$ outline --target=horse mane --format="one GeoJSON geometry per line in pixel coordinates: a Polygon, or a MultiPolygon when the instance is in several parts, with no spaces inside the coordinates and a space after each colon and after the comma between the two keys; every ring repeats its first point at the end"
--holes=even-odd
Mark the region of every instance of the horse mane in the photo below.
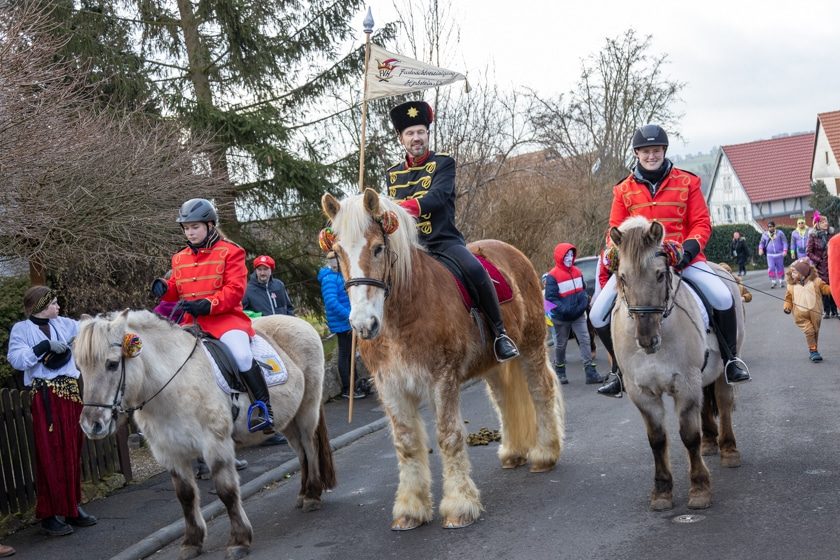
{"type": "MultiPolygon", "coordinates": [[[[73,346],[74,358],[79,365],[88,366],[103,362],[106,358],[111,343],[116,341],[109,340],[109,332],[121,315],[122,311],[112,311],[81,321],[79,332],[74,341],[73,346]]],[[[177,332],[183,331],[176,323],[147,310],[133,310],[128,312],[127,321],[123,326],[127,329],[147,329],[160,330],[165,329],[177,332]]]]}
{"type": "MultiPolygon", "coordinates": [[[[389,247],[395,257],[391,268],[393,288],[397,290],[409,287],[412,268],[412,259],[414,250],[424,251],[423,247],[419,244],[414,219],[400,206],[390,198],[379,195],[379,206],[381,212],[393,212],[397,217],[400,226],[388,236],[389,247]]],[[[350,246],[364,238],[369,228],[374,222],[373,218],[364,206],[364,195],[357,194],[347,197],[342,201],[340,210],[332,220],[332,226],[340,242],[350,246]]]]}
{"type": "Polygon", "coordinates": [[[642,268],[648,266],[651,260],[655,257],[656,251],[659,247],[651,238],[648,234],[651,226],[651,222],[643,216],[634,216],[625,220],[618,228],[622,233],[620,248],[621,257],[621,261],[627,264],[631,264],[635,267],[642,268]]]}

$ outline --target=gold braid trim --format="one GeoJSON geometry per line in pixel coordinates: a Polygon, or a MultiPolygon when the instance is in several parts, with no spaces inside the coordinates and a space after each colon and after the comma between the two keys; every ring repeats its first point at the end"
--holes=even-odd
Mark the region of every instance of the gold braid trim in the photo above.
{"type": "Polygon", "coordinates": [[[79,387],[78,380],[67,376],[59,376],[55,378],[48,380],[36,377],[33,381],[33,390],[39,390],[43,387],[47,387],[52,392],[59,397],[78,403],[82,403],[79,387]]]}

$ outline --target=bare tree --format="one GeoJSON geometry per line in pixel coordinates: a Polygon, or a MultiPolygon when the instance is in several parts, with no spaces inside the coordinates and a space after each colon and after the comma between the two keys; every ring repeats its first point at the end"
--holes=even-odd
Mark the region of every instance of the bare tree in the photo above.
{"type": "Polygon", "coordinates": [[[79,73],[69,66],[53,63],[59,45],[51,38],[43,11],[26,7],[0,12],[0,179],[4,188],[0,191],[2,258],[28,260],[32,282],[42,283],[48,278],[69,288],[79,287],[95,311],[108,303],[143,303],[148,279],[168,269],[166,258],[181,242],[174,220],[178,206],[186,198],[197,196],[215,198],[225,185],[207,174],[206,162],[196,155],[210,147],[190,139],[173,123],[150,121],[132,113],[118,117],[97,114],[79,73]],[[125,286],[132,271],[134,286],[125,286]]]}
{"type": "Polygon", "coordinates": [[[627,171],[630,138],[637,127],[652,122],[659,124],[677,136],[675,128],[680,116],[674,107],[685,84],[667,78],[663,69],[667,63],[667,56],[652,53],[652,36],[641,38],[631,29],[616,39],[608,39],[600,52],[583,61],[580,79],[576,88],[567,95],[551,99],[542,98],[534,94],[535,110],[532,116],[542,144],[553,150],[568,163],[577,167],[576,174],[586,178],[589,185],[600,186],[619,180],[627,171]]]}

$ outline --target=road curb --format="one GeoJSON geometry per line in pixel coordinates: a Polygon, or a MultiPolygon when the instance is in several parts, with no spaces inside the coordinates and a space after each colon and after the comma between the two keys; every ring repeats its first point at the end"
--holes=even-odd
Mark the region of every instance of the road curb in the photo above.
{"type": "MultiPolygon", "coordinates": [[[[185,522],[181,519],[158,530],[112,557],[111,560],[135,560],[147,557],[184,535],[185,527],[185,522]]],[[[299,461],[295,458],[284,463],[264,473],[240,487],[241,498],[243,501],[264,489],[264,487],[284,479],[287,475],[299,471],[299,461]]],[[[330,445],[333,451],[343,448],[363,437],[379,431],[388,425],[388,419],[384,417],[346,433],[331,440],[330,445]]],[[[221,500],[217,499],[202,508],[201,512],[205,520],[209,521],[227,512],[221,500]]]]}

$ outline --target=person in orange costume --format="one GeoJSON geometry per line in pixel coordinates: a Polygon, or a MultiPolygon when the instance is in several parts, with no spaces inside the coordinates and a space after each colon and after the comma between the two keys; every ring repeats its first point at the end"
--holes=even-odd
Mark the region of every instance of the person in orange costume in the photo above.
{"type": "MultiPolygon", "coordinates": [[[[737,355],[737,324],[735,302],[729,289],[707,264],[703,250],[711,234],[711,221],[698,176],[677,168],[665,156],[669,144],[666,132],[658,125],[648,124],[636,130],[632,139],[632,145],[637,161],[631,173],[613,188],[613,200],[609,222],[611,227],[619,227],[628,217],[639,216],[660,222],[665,229],[665,239],[681,243],[684,252],[682,260],[675,268],[701,291],[714,309],[714,325],[725,366],[726,380],[731,383],[748,381],[750,376],[745,364],[737,355]]],[[[609,324],[616,295],[616,281],[614,275],[601,290],[591,309],[590,320],[612,359],[615,374],[597,391],[602,395],[620,397],[622,389],[619,366],[615,361],[609,324]]]]}
{"type": "Polygon", "coordinates": [[[171,264],[172,274],[168,280],[157,278],[152,285],[152,293],[163,301],[178,301],[185,312],[180,323],[184,327],[197,323],[200,328],[225,344],[230,351],[240,371],[240,377],[251,393],[255,401],[261,401],[265,408],[264,412],[258,406],[259,416],[249,419],[249,430],[263,429],[264,433],[273,433],[273,417],[267,386],[260,367],[254,359],[249,342],[255,334],[249,317],[245,314],[241,303],[245,293],[248,273],[245,261],[245,250],[224,238],[216,226],[218,218],[215,208],[207,199],[196,198],[186,201],[181,207],[176,221],[180,224],[188,241],[187,246],[172,257],[171,264]]]}

